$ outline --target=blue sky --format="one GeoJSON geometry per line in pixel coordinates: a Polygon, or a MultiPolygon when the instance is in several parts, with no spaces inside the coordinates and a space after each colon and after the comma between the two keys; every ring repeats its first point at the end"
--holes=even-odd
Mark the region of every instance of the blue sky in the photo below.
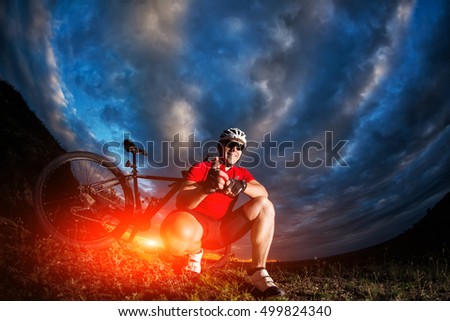
{"type": "MultiPolygon", "coordinates": [[[[154,141],[156,155],[161,156],[160,141],[172,141],[177,133],[184,140],[192,133],[201,142],[215,140],[223,129],[233,126],[241,127],[256,146],[247,154],[262,161],[252,164],[251,172],[267,187],[277,210],[276,234],[270,257],[282,260],[293,260],[327,256],[357,249],[381,242],[397,235],[407,229],[450,189],[449,147],[450,137],[450,103],[448,87],[450,82],[449,1],[193,1],[170,0],[166,1],[0,1],[0,77],[15,86],[22,94],[31,108],[67,150],[82,149],[99,152],[104,142],[121,141],[126,133],[139,142],[154,141]],[[311,145],[309,160],[326,159],[326,132],[333,135],[332,147],[342,142],[339,154],[346,163],[288,166],[286,164],[311,145]],[[284,153],[266,149],[261,144],[268,133],[277,148],[285,141],[284,153]],[[268,154],[276,167],[263,161],[268,154]]],[[[250,247],[246,238],[235,246],[236,255],[247,258],[250,247]]],[[[179,173],[172,160],[169,167],[158,169],[159,173],[179,173]]]]}

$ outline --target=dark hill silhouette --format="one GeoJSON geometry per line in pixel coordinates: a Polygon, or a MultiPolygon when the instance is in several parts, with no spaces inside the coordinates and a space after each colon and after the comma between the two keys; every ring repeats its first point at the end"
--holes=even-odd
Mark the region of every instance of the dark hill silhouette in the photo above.
{"type": "Polygon", "coordinates": [[[2,116],[0,122],[0,148],[2,156],[0,160],[0,207],[1,215],[7,217],[14,217],[19,216],[23,218],[25,223],[29,223],[33,213],[31,205],[33,187],[40,170],[52,159],[65,151],[48,131],[44,125],[28,107],[20,94],[7,82],[0,80],[0,103],[2,116]]]}
{"type": "Polygon", "coordinates": [[[428,209],[426,215],[416,223],[408,230],[396,237],[380,244],[353,252],[326,258],[327,261],[335,261],[351,263],[366,261],[387,261],[392,260],[396,261],[403,260],[427,260],[431,257],[450,257],[450,234],[449,230],[450,222],[450,191],[437,203],[433,207],[428,209]]]}
{"type": "Polygon", "coordinates": [[[408,255],[424,255],[432,251],[448,251],[450,247],[450,234],[449,230],[450,224],[450,193],[447,193],[444,198],[439,201],[433,208],[427,210],[427,214],[409,230],[395,238],[383,244],[382,245],[396,255],[400,255],[404,253],[408,255]]]}

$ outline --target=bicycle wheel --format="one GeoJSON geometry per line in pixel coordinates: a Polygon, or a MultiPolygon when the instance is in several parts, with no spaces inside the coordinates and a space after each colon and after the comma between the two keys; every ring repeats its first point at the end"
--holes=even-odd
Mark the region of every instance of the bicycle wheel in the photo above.
{"type": "Polygon", "coordinates": [[[71,152],[60,156],[47,165],[42,171],[35,187],[34,200],[35,209],[39,221],[45,231],[61,241],[87,247],[99,247],[107,245],[121,236],[126,231],[133,214],[134,204],[131,189],[119,168],[102,156],[87,152],[71,152]]]}

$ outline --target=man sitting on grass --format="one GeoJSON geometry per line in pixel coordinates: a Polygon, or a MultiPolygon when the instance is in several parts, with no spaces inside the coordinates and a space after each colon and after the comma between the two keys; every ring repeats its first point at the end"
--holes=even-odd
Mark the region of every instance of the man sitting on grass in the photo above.
{"type": "Polygon", "coordinates": [[[203,253],[203,249],[219,249],[238,240],[249,231],[252,245],[252,267],[247,273],[246,280],[256,288],[262,296],[282,296],[286,293],[275,284],[266,269],[266,262],[274,234],[275,216],[274,206],[268,198],[268,194],[264,186],[253,177],[248,170],[236,165],[240,158],[247,142],[245,133],[237,128],[229,128],[220,135],[218,147],[220,156],[212,160],[198,163],[191,167],[184,183],[177,197],[177,210],[168,215],[161,226],[161,234],[166,249],[174,255],[189,255],[189,260],[185,270],[197,273],[201,273],[201,260],[203,253]],[[248,195],[251,199],[236,210],[232,210],[240,193],[248,195]]]}

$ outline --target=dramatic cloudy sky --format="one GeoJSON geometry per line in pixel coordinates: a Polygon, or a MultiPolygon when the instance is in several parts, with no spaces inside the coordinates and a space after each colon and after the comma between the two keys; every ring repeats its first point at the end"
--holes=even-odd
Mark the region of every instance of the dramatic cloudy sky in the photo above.
{"type": "MultiPolygon", "coordinates": [[[[337,0],[333,1],[211,1],[207,0],[115,1],[2,1],[0,5],[0,77],[19,89],[29,105],[68,150],[81,149],[96,151],[106,142],[121,141],[126,133],[139,142],[172,141],[177,133],[184,140],[193,132],[198,141],[214,140],[222,129],[235,125],[245,130],[253,144],[245,160],[258,180],[266,186],[277,209],[276,235],[270,256],[283,261],[327,256],[364,247],[389,239],[407,229],[450,189],[450,90],[450,8],[447,0],[383,1],[337,0]]],[[[234,246],[238,256],[248,257],[249,247],[246,239],[234,246]]],[[[179,172],[170,153],[169,166],[158,172],[179,172]]],[[[155,146],[154,153],[161,156],[161,148],[155,146]]]]}

